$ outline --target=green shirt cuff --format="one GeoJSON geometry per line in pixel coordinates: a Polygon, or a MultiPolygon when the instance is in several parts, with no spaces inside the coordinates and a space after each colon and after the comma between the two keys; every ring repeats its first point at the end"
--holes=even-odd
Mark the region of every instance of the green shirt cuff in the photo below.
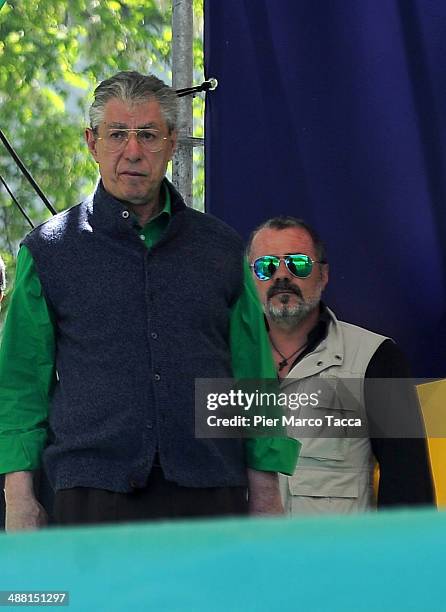
{"type": "Polygon", "coordinates": [[[295,471],[300,450],[301,444],[298,440],[291,438],[283,438],[276,437],[272,438],[263,438],[249,439],[245,441],[245,450],[247,467],[255,470],[277,472],[287,475],[292,475],[295,471]]]}
{"type": "Polygon", "coordinates": [[[9,435],[3,435],[0,439],[0,473],[6,473],[20,471],[30,471],[40,468],[41,456],[47,440],[47,431],[41,428],[35,430],[19,434],[9,435]]]}

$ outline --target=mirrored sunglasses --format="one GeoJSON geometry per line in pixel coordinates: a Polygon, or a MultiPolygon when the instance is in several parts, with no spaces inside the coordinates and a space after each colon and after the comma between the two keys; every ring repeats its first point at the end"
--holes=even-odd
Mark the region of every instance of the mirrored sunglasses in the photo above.
{"type": "Polygon", "coordinates": [[[258,279],[262,281],[270,280],[280,267],[280,262],[284,261],[289,272],[294,276],[298,278],[307,278],[311,273],[313,268],[313,264],[318,263],[322,264],[327,262],[313,260],[307,255],[299,253],[294,254],[288,254],[283,257],[279,257],[272,255],[265,255],[258,258],[250,265],[258,279]]]}

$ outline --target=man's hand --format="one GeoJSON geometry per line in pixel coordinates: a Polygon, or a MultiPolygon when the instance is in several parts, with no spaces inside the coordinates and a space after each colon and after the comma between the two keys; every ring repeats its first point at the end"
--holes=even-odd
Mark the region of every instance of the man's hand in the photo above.
{"type": "Polygon", "coordinates": [[[32,530],[37,529],[47,524],[48,518],[45,510],[37,500],[34,494],[32,472],[14,472],[6,475],[5,482],[6,515],[5,528],[7,532],[25,530],[32,530]]]}
{"type": "Polygon", "coordinates": [[[252,515],[280,515],[284,513],[279,487],[279,482],[277,473],[273,472],[267,472],[250,469],[248,467],[248,487],[249,495],[248,499],[249,503],[249,513],[252,515]]]}

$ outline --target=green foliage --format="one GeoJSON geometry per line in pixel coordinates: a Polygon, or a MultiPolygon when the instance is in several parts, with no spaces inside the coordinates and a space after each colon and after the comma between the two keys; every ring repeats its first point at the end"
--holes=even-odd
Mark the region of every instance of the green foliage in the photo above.
{"type": "MultiPolygon", "coordinates": [[[[0,127],[55,208],[60,211],[78,202],[90,192],[97,179],[97,169],[84,143],[84,133],[91,94],[98,82],[120,70],[134,69],[143,72],[153,72],[166,80],[170,80],[171,28],[171,2],[166,0],[72,0],[63,3],[59,0],[8,0],[0,12],[0,127]]],[[[13,276],[13,259],[21,239],[30,228],[5,191],[0,186],[0,252],[7,263],[10,287],[13,276]]],[[[35,224],[44,221],[50,214],[16,167],[4,148],[0,145],[0,172],[35,224]]],[[[203,0],[194,0],[196,35],[194,54],[197,83],[203,79],[203,53],[200,32],[203,0]]],[[[197,96],[194,102],[194,123],[197,137],[203,135],[203,100],[197,96]]],[[[194,181],[194,197],[199,207],[203,196],[203,169],[198,168],[194,181]]],[[[195,151],[194,157],[201,164],[204,153],[195,151]]]]}

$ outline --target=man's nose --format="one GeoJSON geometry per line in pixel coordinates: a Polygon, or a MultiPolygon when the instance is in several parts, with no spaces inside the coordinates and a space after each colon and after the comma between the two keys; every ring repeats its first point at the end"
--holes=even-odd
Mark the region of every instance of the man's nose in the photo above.
{"type": "Polygon", "coordinates": [[[124,150],[124,154],[127,159],[134,161],[142,157],[142,153],[141,146],[139,142],[137,137],[137,133],[133,132],[129,132],[127,141],[124,150]]]}
{"type": "Polygon", "coordinates": [[[276,273],[276,277],[283,278],[287,281],[285,282],[290,282],[290,279],[295,279],[295,277],[289,270],[285,263],[284,259],[281,259],[276,273]]]}

